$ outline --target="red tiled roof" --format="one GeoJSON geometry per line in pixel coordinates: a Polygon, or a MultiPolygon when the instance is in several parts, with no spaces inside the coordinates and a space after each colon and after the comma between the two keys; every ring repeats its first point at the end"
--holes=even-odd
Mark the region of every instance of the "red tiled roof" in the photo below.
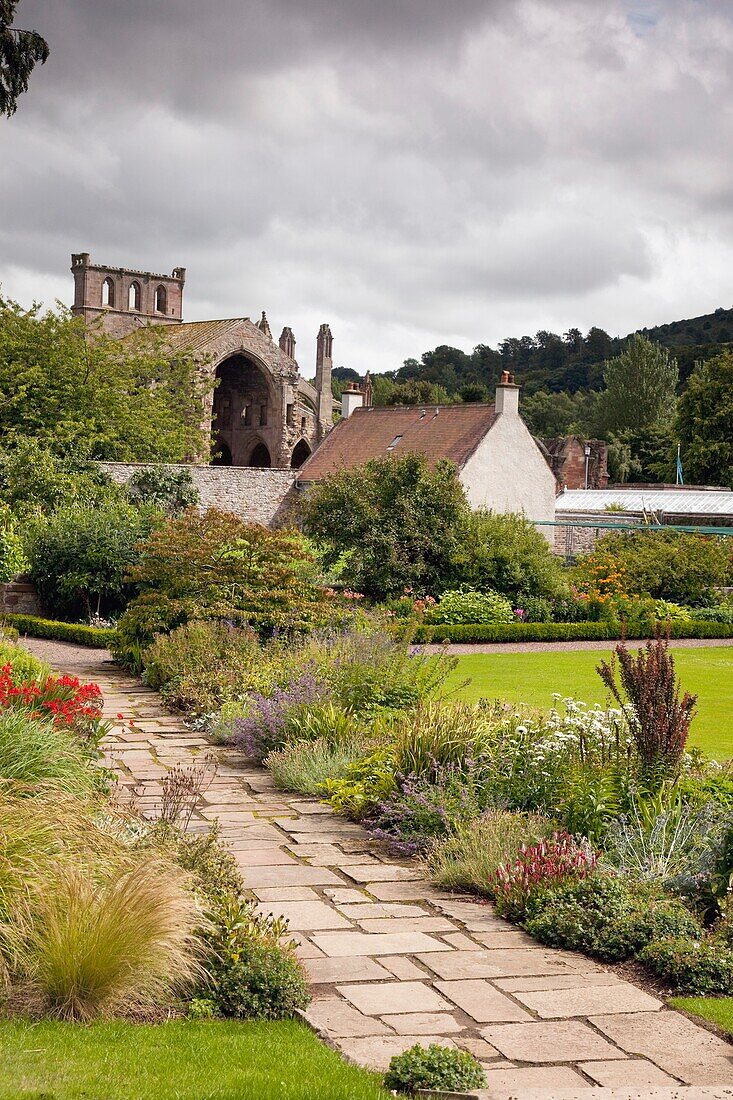
{"type": "Polygon", "coordinates": [[[317,481],[338,470],[352,468],[372,459],[390,454],[399,455],[410,452],[424,455],[432,464],[441,459],[449,459],[461,468],[493,425],[496,417],[494,406],[481,404],[451,406],[376,406],[356,409],[349,418],[340,420],[299,471],[298,480],[317,481]]]}

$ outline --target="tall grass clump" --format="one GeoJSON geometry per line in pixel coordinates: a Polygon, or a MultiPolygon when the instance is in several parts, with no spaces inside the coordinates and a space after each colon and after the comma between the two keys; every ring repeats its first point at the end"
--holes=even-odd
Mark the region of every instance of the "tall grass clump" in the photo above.
{"type": "Polygon", "coordinates": [[[494,896],[497,868],[516,857],[523,845],[532,845],[552,835],[557,826],[550,819],[534,814],[499,812],[487,812],[477,819],[458,825],[452,835],[435,842],[427,853],[426,864],[432,880],[445,888],[470,890],[489,897],[494,896]]]}
{"type": "Polygon", "coordinates": [[[432,771],[438,766],[462,766],[468,761],[474,761],[489,751],[497,723],[495,707],[483,701],[475,704],[457,702],[445,703],[429,700],[406,717],[398,733],[396,754],[399,770],[408,775],[420,775],[432,771]]]}
{"type": "Polygon", "coordinates": [[[103,1015],[155,1005],[198,975],[196,927],[202,923],[194,898],[185,890],[185,875],[171,865],[146,857],[145,861],[101,881],[80,867],[64,867],[18,912],[10,942],[10,967],[40,1009],[63,1019],[85,1021],[103,1015]]]}
{"type": "Polygon", "coordinates": [[[297,791],[307,795],[318,795],[324,793],[327,779],[342,779],[351,765],[364,756],[365,750],[363,742],[356,739],[348,739],[334,743],[330,739],[320,738],[311,741],[298,741],[285,746],[282,750],[271,752],[263,762],[272,775],[276,785],[280,789],[297,791]]]}
{"type": "Polygon", "coordinates": [[[26,785],[30,788],[41,785],[54,787],[69,794],[89,797],[95,789],[96,781],[87,750],[73,734],[55,726],[50,718],[33,718],[19,710],[9,709],[0,710],[0,780],[26,785]]]}

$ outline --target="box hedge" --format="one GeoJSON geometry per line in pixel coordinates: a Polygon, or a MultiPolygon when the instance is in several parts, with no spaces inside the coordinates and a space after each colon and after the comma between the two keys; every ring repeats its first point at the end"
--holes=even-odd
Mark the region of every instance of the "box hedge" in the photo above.
{"type": "Polygon", "coordinates": [[[115,634],[114,629],[92,627],[85,625],[45,619],[40,617],[15,613],[2,613],[0,620],[16,629],[18,634],[55,640],[66,641],[93,648],[108,648],[115,634]]]}
{"type": "MultiPolygon", "coordinates": [[[[654,635],[652,630],[625,628],[618,622],[589,622],[572,623],[450,624],[430,625],[424,624],[417,627],[412,640],[416,643],[494,643],[597,640],[643,639],[654,635]]],[[[702,622],[673,621],[669,626],[670,637],[678,639],[693,638],[733,638],[733,624],[702,622]]],[[[659,624],[664,631],[668,624],[659,624]]]]}

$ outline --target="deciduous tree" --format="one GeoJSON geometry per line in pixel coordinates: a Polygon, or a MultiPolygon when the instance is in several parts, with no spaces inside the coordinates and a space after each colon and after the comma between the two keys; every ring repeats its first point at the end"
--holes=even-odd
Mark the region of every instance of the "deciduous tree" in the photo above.
{"type": "Polygon", "coordinates": [[[27,90],[31,74],[37,63],[44,64],[49,55],[49,46],[38,32],[19,29],[12,26],[18,0],[0,0],[0,115],[10,116],[17,110],[17,98],[27,90]]]}

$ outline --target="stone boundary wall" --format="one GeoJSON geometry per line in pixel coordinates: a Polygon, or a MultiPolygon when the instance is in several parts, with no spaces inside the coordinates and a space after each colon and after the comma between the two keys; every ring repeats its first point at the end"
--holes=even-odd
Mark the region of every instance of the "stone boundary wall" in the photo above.
{"type": "MultiPolygon", "coordinates": [[[[205,509],[212,507],[235,514],[245,521],[271,526],[282,526],[294,521],[298,492],[295,487],[297,470],[182,464],[166,464],[170,470],[187,469],[200,496],[200,508],[205,509]]],[[[117,484],[125,484],[135,471],[154,464],[139,463],[99,462],[100,467],[106,471],[117,484]]]]}
{"type": "Polygon", "coordinates": [[[4,612],[31,615],[38,615],[42,611],[38,595],[34,585],[30,582],[29,578],[23,576],[6,583],[0,583],[0,611],[4,612]]]}
{"type": "Polygon", "coordinates": [[[602,515],[595,513],[566,513],[556,512],[556,520],[559,526],[553,527],[554,553],[570,559],[592,552],[598,539],[608,532],[609,528],[593,526],[593,519],[605,525],[613,524],[615,516],[619,524],[638,524],[642,522],[640,518],[632,514],[607,513],[602,515]],[[563,518],[569,522],[588,523],[589,527],[572,527],[561,525],[563,518]]]}

